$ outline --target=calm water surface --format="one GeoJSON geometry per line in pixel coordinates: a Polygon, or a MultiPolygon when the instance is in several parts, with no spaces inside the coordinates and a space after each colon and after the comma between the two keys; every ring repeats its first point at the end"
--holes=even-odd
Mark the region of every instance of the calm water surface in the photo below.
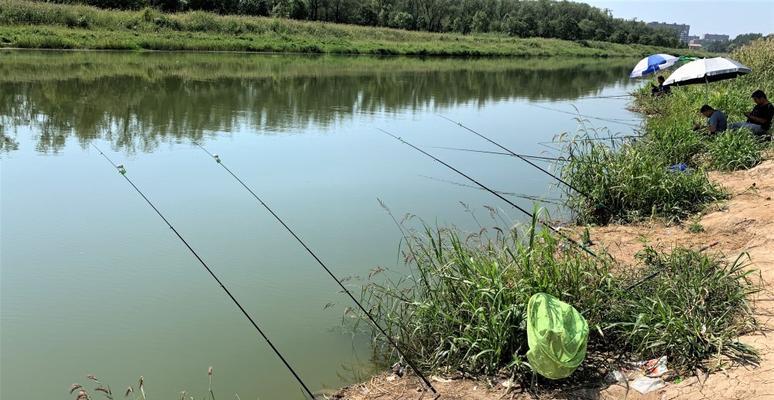
{"type": "MultiPolygon", "coordinates": [[[[237,310],[168,229],[89,144],[94,143],[127,169],[129,174],[218,273],[315,391],[355,382],[372,370],[367,335],[352,335],[340,322],[348,303],[334,283],[261,207],[191,142],[200,141],[217,154],[287,220],[340,276],[364,277],[377,265],[401,270],[398,232],[376,199],[382,199],[396,214],[413,213],[429,222],[478,230],[471,212],[485,224],[493,224],[484,205],[497,207],[510,223],[524,217],[486,193],[447,182],[463,182],[458,176],[378,132],[379,127],[403,136],[499,190],[545,197],[560,196],[546,176],[512,158],[431,148],[442,146],[498,150],[438,116],[459,120],[522,153],[558,155],[546,142],[561,132],[576,132],[578,122],[564,111],[614,119],[622,123],[591,121],[592,125],[609,127],[611,132],[630,132],[637,116],[625,111],[626,99],[587,98],[622,94],[632,89],[625,75],[636,60],[523,59],[519,60],[440,60],[211,54],[154,54],[0,51],[1,214],[0,281],[0,397],[4,399],[66,399],[68,386],[92,372],[118,391],[145,375],[146,389],[157,399],[174,399],[182,389],[201,396],[207,389],[207,367],[215,367],[215,394],[222,398],[301,399],[299,387],[237,310]]],[[[515,198],[519,205],[531,208],[531,201],[515,198]]]]}

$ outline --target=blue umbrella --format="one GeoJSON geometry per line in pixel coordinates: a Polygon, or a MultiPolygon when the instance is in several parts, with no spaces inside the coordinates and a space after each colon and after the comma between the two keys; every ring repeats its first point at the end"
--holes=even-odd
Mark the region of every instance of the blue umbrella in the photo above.
{"type": "Polygon", "coordinates": [[[653,54],[639,61],[630,74],[630,78],[637,78],[646,76],[670,67],[676,63],[680,58],[666,54],[653,54]]]}

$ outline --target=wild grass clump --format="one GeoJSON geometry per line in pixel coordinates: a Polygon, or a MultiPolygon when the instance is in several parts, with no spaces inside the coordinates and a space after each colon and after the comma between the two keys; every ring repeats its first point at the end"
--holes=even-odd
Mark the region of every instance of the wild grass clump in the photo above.
{"type": "Polygon", "coordinates": [[[673,155],[665,154],[655,145],[639,143],[626,143],[615,149],[584,136],[566,143],[567,152],[570,156],[561,169],[561,177],[576,189],[566,188],[566,204],[573,213],[578,223],[607,224],[613,222],[633,222],[647,218],[656,217],[672,221],[679,221],[701,210],[707,204],[725,197],[724,192],[710,181],[703,170],[690,168],[685,170],[670,168],[673,155]]]}
{"type": "MultiPolygon", "coordinates": [[[[405,243],[405,255],[412,270],[410,275],[394,281],[370,282],[364,289],[364,295],[377,319],[422,369],[435,370],[447,367],[475,374],[495,374],[503,370],[509,374],[521,375],[529,371],[525,356],[527,350],[525,306],[532,295],[539,292],[549,293],[572,304],[588,319],[590,327],[600,323],[604,308],[614,291],[608,264],[590,259],[574,251],[562,251],[562,242],[533,224],[529,229],[522,231],[498,231],[491,238],[485,233],[462,237],[458,231],[451,229],[425,230],[423,234],[411,234],[405,243]]],[[[377,355],[390,360],[393,355],[392,348],[378,335],[374,341],[377,355]]]]}
{"type": "MultiPolygon", "coordinates": [[[[93,374],[90,374],[85,377],[92,383],[89,385],[84,385],[77,383],[73,383],[69,389],[69,393],[73,396],[75,400],[89,400],[97,398],[103,398],[109,400],[116,398],[122,398],[134,400],[147,400],[144,377],[140,376],[136,386],[130,385],[120,393],[114,393],[109,385],[102,382],[93,374]]],[[[191,400],[201,399],[204,400],[215,400],[213,388],[213,367],[208,367],[208,392],[206,395],[199,397],[194,396],[186,391],[180,392],[180,399],[191,400]]],[[[240,396],[235,395],[237,399],[240,396]]]]}
{"type": "Polygon", "coordinates": [[[671,367],[688,372],[699,366],[705,370],[712,370],[722,361],[721,356],[731,360],[750,363],[758,362],[758,355],[755,349],[737,340],[740,334],[756,330],[756,325],[748,299],[759,290],[753,276],[754,272],[746,268],[746,255],[741,255],[731,263],[717,255],[709,255],[696,251],[679,248],[669,253],[661,253],[651,248],[647,248],[637,255],[645,266],[641,273],[650,276],[655,273],[654,277],[627,291],[628,293],[610,304],[609,324],[605,333],[611,341],[644,359],[667,356],[671,367]]]}
{"type": "Polygon", "coordinates": [[[760,163],[763,157],[762,152],[764,146],[750,131],[741,129],[743,130],[730,130],[719,134],[709,142],[707,154],[708,158],[707,163],[711,169],[725,171],[729,171],[752,168],[760,163]]]}
{"type": "MultiPolygon", "coordinates": [[[[671,253],[661,253],[649,248],[641,257],[644,268],[631,270],[615,266],[608,257],[593,258],[537,226],[535,220],[528,228],[465,235],[454,229],[426,229],[419,234],[408,230],[402,246],[409,272],[394,278],[390,275],[374,278],[363,288],[363,296],[378,321],[420,368],[427,371],[463,371],[470,374],[503,375],[524,379],[532,375],[525,357],[527,346],[525,309],[529,297],[538,292],[548,293],[574,306],[588,320],[590,331],[587,360],[614,359],[632,360],[667,355],[672,369],[693,372],[696,367],[709,368],[708,360],[724,357],[753,362],[758,358],[755,350],[738,342],[736,336],[755,328],[748,299],[758,288],[741,262],[727,263],[721,258],[686,249],[676,249],[671,253]]],[[[376,358],[386,363],[395,361],[396,354],[383,337],[373,336],[376,358]]]]}

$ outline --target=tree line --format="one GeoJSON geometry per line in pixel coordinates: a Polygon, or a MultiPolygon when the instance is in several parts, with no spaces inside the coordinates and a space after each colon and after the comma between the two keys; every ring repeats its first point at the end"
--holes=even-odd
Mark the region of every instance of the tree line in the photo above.
{"type": "Polygon", "coordinates": [[[169,12],[200,10],[224,14],[237,14],[255,16],[267,16],[305,20],[321,21],[434,32],[477,33],[496,33],[516,37],[532,37],[555,38],[570,40],[596,40],[627,44],[635,43],[671,47],[680,46],[677,33],[671,30],[649,27],[641,21],[614,18],[610,12],[582,3],[546,0],[46,0],[61,3],[78,3],[113,9],[139,9],[145,7],[154,7],[169,12]]]}
{"type": "Polygon", "coordinates": [[[724,53],[733,51],[755,40],[762,38],[764,36],[759,33],[748,33],[746,34],[741,34],[729,41],[714,41],[704,42],[703,45],[706,50],[713,52],[717,52],[724,53]]]}

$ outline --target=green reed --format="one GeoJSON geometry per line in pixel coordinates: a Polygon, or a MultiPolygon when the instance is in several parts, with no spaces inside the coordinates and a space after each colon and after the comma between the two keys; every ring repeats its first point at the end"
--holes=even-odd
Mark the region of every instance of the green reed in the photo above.
{"type": "Polygon", "coordinates": [[[763,149],[765,145],[762,143],[747,130],[730,130],[717,135],[709,143],[707,153],[707,163],[712,169],[724,171],[729,171],[752,168],[760,163],[763,158],[763,149]]]}
{"type": "Polygon", "coordinates": [[[710,182],[705,172],[700,168],[691,168],[685,171],[670,169],[671,155],[660,151],[659,146],[650,144],[648,138],[644,142],[624,143],[615,149],[588,136],[583,136],[565,143],[565,149],[571,157],[561,168],[562,177],[585,194],[566,188],[565,204],[572,210],[578,223],[606,224],[612,222],[630,222],[653,217],[674,221],[683,219],[703,209],[706,204],[724,198],[725,194],[719,187],[710,182]]]}
{"type": "Polygon", "coordinates": [[[757,327],[751,308],[750,297],[760,290],[754,272],[748,268],[746,253],[730,262],[718,255],[709,255],[686,249],[678,248],[669,253],[661,253],[651,248],[645,248],[638,256],[645,266],[643,273],[659,272],[655,277],[630,290],[625,296],[610,304],[609,318],[612,323],[605,330],[611,345],[620,346],[646,359],[667,355],[671,367],[690,371],[698,367],[710,371],[725,359],[743,362],[755,363],[760,359],[756,350],[738,340],[740,334],[754,331],[757,327]]]}
{"type": "MultiPolygon", "coordinates": [[[[757,354],[754,349],[738,344],[737,335],[755,327],[747,299],[756,288],[740,263],[728,264],[718,258],[705,256],[691,250],[677,249],[669,255],[649,250],[643,260],[647,268],[621,272],[608,257],[592,258],[539,227],[534,219],[529,226],[510,230],[494,229],[468,235],[451,228],[425,228],[419,232],[402,227],[405,236],[402,247],[408,271],[372,277],[363,289],[363,297],[386,330],[423,369],[430,371],[462,371],[476,375],[504,374],[522,379],[532,375],[525,356],[527,350],[525,309],[529,297],[538,292],[549,293],[571,304],[583,314],[591,326],[588,360],[617,358],[634,359],[668,354],[671,367],[689,371],[720,355],[755,361],[757,354]],[[663,275],[643,281],[654,268],[665,269],[663,275]],[[629,290],[634,282],[642,282],[635,290],[629,290]],[[652,306],[651,301],[658,301],[659,307],[652,306]]],[[[375,357],[386,364],[395,361],[395,353],[381,336],[373,335],[375,357]]]]}

